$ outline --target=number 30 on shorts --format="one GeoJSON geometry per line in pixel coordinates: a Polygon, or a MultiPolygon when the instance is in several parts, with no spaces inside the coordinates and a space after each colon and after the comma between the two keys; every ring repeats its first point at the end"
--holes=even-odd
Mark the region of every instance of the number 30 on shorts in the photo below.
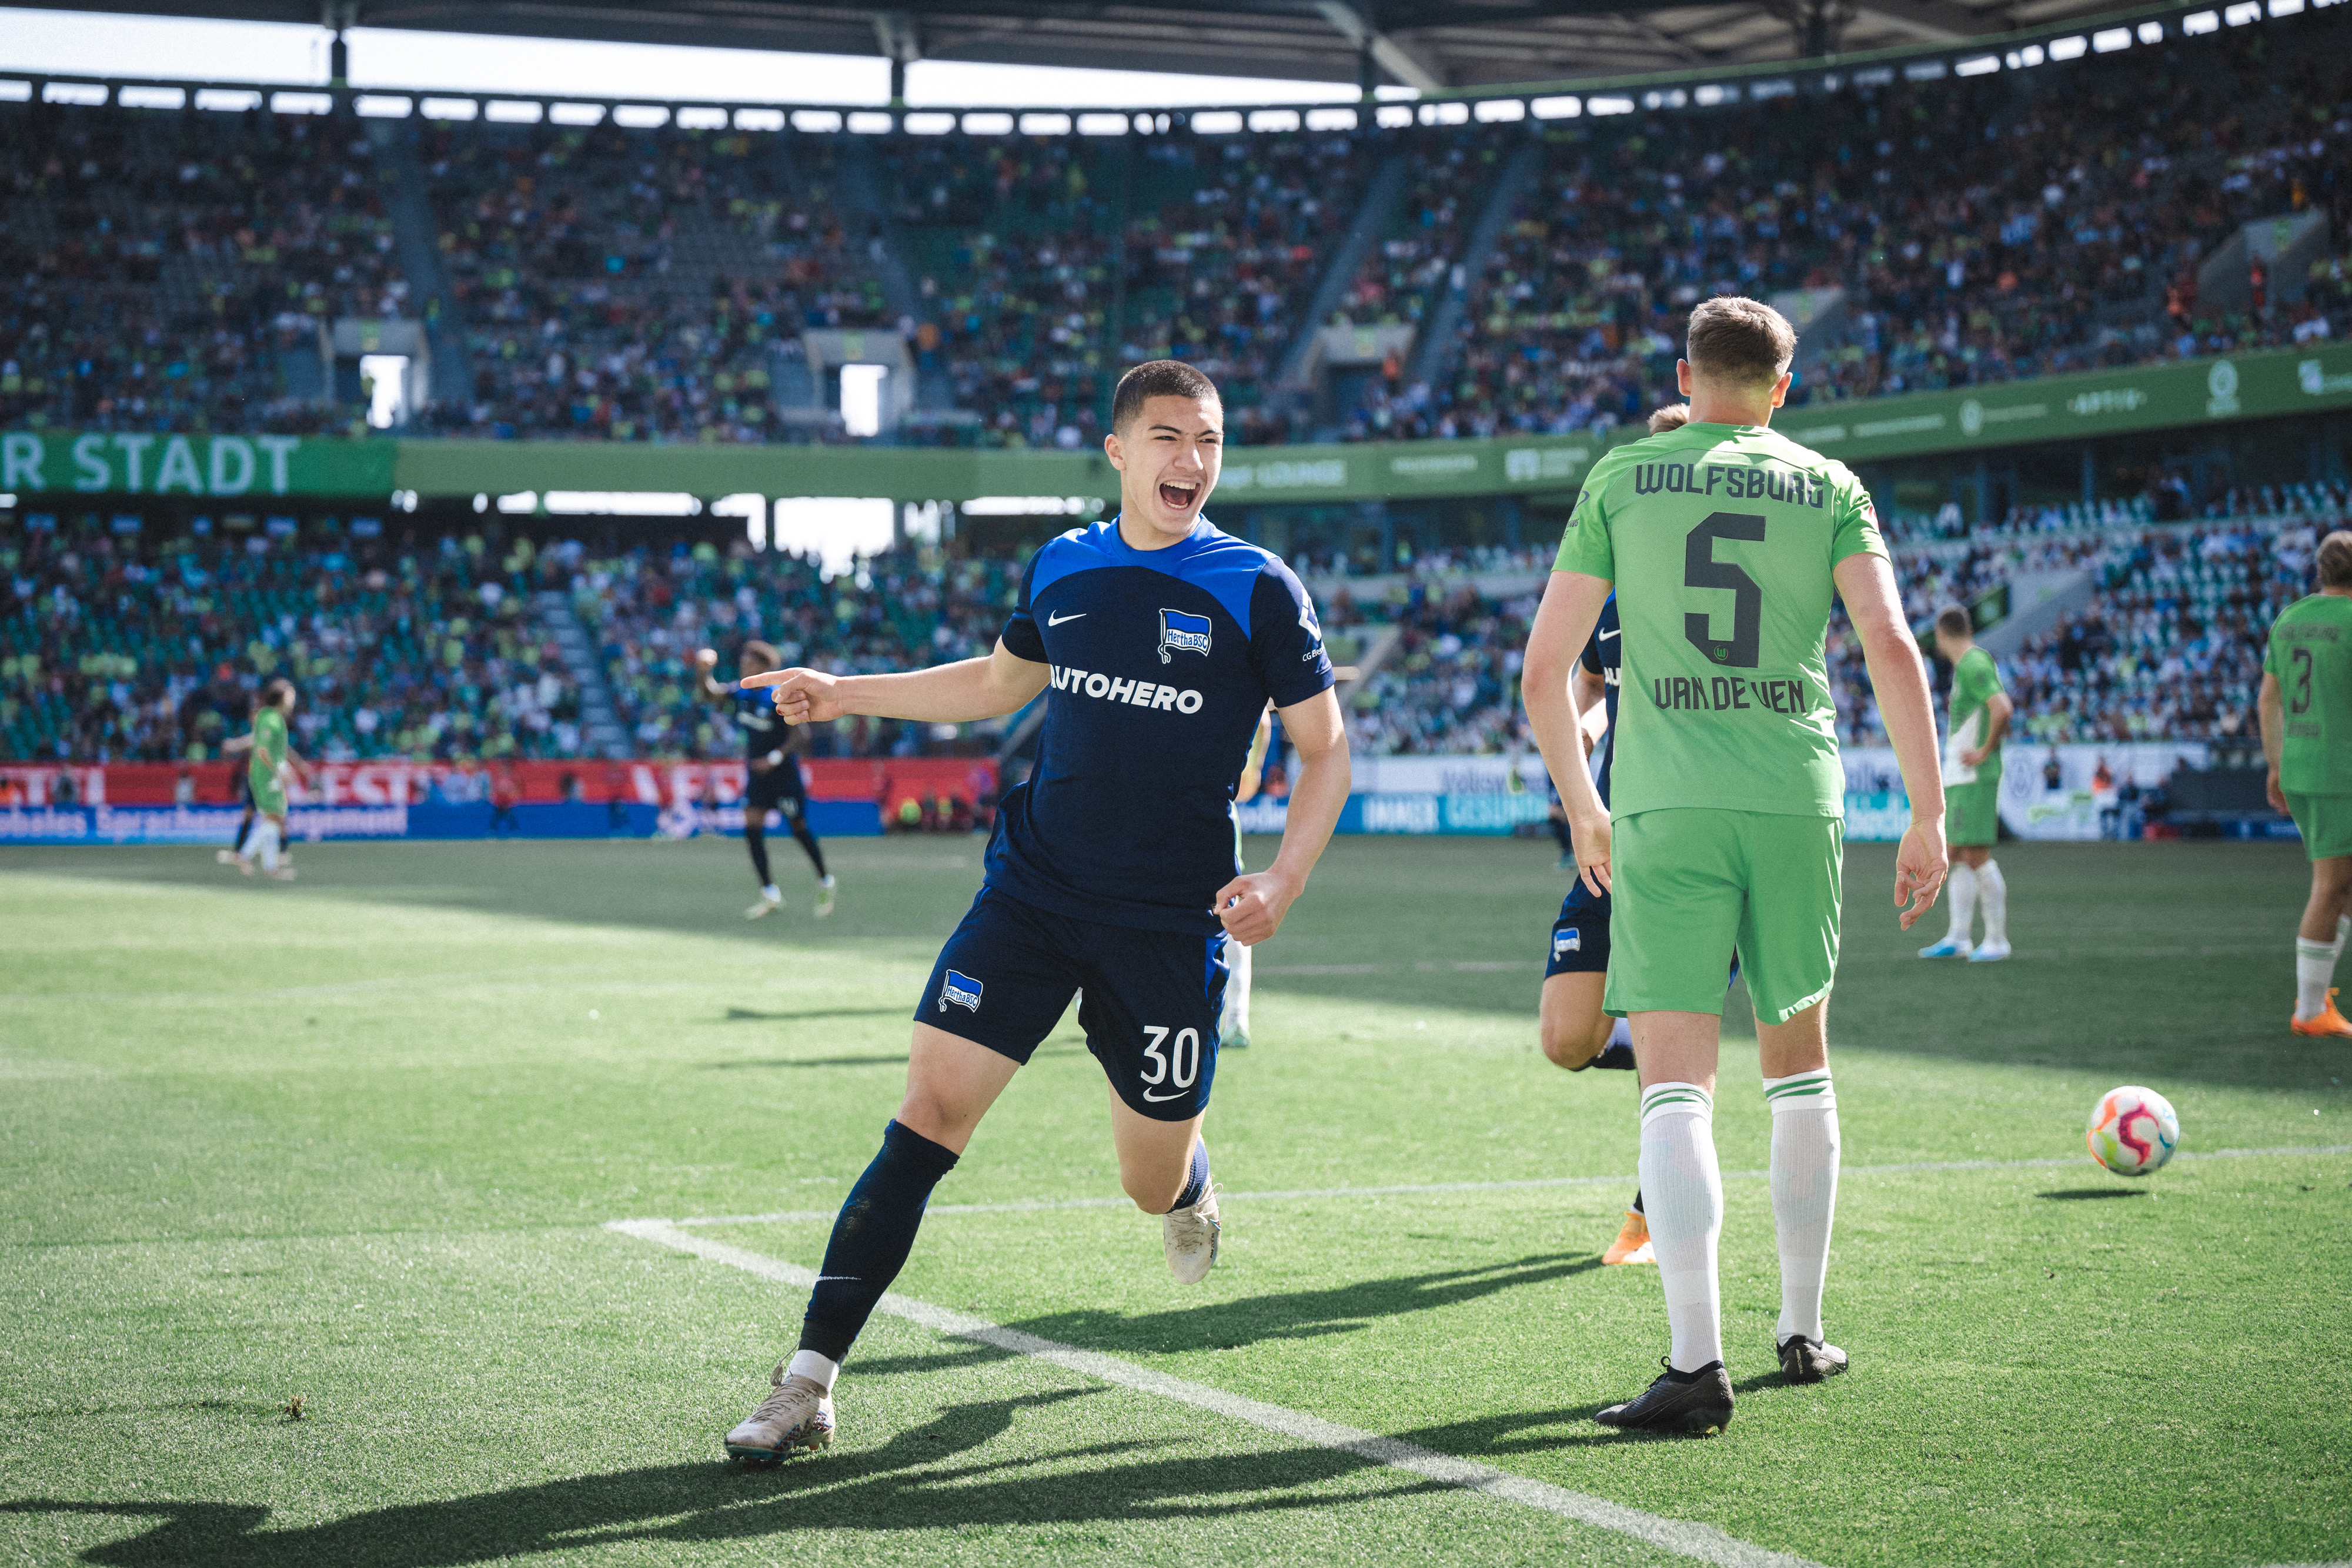
{"type": "Polygon", "coordinates": [[[1139,1075],[1146,1085],[1156,1087],[1167,1083],[1178,1090],[1191,1089],[1198,1078],[1202,1057],[1202,1043],[1199,1030],[1189,1027],[1173,1032],[1173,1041],[1169,1040],[1172,1030],[1165,1027],[1147,1025],[1141,1027],[1150,1039],[1143,1051],[1151,1066],[1139,1075]]]}

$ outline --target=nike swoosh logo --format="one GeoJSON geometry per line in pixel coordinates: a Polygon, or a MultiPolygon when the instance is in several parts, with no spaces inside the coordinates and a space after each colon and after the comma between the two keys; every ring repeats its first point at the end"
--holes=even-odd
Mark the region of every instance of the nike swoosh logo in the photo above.
{"type": "Polygon", "coordinates": [[[1615,638],[1621,634],[1619,631],[1598,632],[1596,639],[1604,641],[1615,638]]]}
{"type": "Polygon", "coordinates": [[[852,1276],[825,1276],[820,1275],[816,1282],[836,1281],[841,1282],[856,1282],[861,1277],[852,1276]]]}
{"type": "Polygon", "coordinates": [[[1085,617],[1087,612],[1077,612],[1073,614],[1060,615],[1049,614],[1048,622],[1049,627],[1057,626],[1067,622],[1085,617]]]}
{"type": "Polygon", "coordinates": [[[1146,1090],[1142,1097],[1149,1103],[1160,1103],[1182,1097],[1189,1091],[1179,1091],[1167,1095],[1157,1095],[1146,1090]]]}

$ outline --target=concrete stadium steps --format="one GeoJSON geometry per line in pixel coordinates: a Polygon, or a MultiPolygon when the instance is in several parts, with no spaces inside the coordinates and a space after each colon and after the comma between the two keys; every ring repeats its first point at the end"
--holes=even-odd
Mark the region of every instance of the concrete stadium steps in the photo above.
{"type": "Polygon", "coordinates": [[[626,734],[617,716],[599,650],[573,611],[567,591],[549,588],[532,596],[534,616],[542,632],[555,643],[578,691],[583,738],[598,752],[610,758],[625,758],[632,755],[626,734]]]}

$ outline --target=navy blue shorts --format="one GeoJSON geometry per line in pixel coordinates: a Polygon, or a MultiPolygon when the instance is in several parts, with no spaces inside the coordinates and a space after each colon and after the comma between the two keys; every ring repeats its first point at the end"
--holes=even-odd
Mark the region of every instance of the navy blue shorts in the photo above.
{"type": "Polygon", "coordinates": [[[1609,963],[1612,902],[1610,894],[1593,895],[1579,878],[1563,902],[1558,917],[1552,926],[1544,978],[1569,973],[1605,973],[1609,963]]]}
{"type": "Polygon", "coordinates": [[[805,810],[805,788],[797,758],[788,756],[772,768],[749,773],[745,799],[746,822],[763,826],[767,811],[780,810],[788,824],[799,821],[805,810]]]}
{"type": "Polygon", "coordinates": [[[1065,1013],[1074,994],[1084,989],[1078,1018],[1088,1044],[1123,1103],[1143,1116],[1174,1123],[1191,1119],[1208,1104],[1217,1056],[1217,1023],[1228,972],[1225,936],[1152,931],[1082,920],[1042,910],[984,885],[939,956],[914,1019],[971,1040],[1024,1064],[1065,1013]]]}

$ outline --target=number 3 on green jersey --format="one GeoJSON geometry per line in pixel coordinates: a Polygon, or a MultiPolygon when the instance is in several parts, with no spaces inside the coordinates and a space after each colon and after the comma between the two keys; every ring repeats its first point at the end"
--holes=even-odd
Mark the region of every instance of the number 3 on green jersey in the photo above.
{"type": "Polygon", "coordinates": [[[1696,423],[1612,450],[1588,476],[1555,566],[1614,582],[1623,643],[1619,746],[1612,797],[1612,816],[1672,807],[1704,807],[1800,815],[1842,816],[1844,784],[1824,659],[1835,564],[1853,553],[1886,554],[1867,493],[1846,467],[1764,428],[1696,423]]]}

